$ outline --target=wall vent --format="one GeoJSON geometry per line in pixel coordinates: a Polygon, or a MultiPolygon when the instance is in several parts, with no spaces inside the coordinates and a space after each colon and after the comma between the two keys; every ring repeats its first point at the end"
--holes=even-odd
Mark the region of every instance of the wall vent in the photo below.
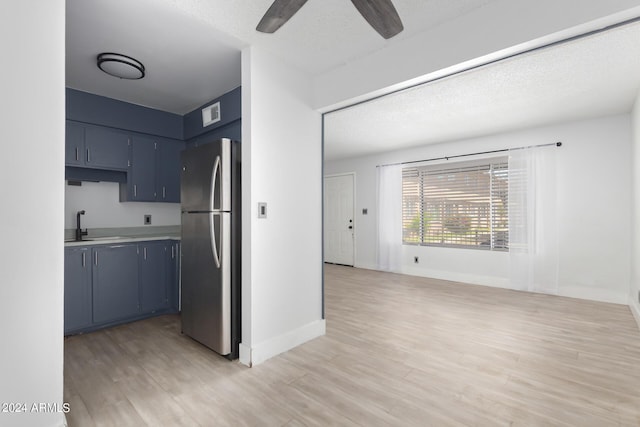
{"type": "Polygon", "coordinates": [[[215,103],[202,109],[202,115],[203,127],[206,127],[217,122],[221,121],[220,102],[215,103]]]}

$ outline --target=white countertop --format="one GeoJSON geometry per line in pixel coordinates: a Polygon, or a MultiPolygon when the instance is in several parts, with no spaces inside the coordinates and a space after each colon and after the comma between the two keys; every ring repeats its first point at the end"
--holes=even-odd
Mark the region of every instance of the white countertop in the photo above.
{"type": "Polygon", "coordinates": [[[123,236],[89,237],[83,237],[84,240],[80,241],[70,240],[65,240],[64,245],[65,247],[86,246],[96,245],[129,243],[145,241],[175,240],[180,240],[180,236],[174,234],[158,235],[136,236],[123,236]]]}

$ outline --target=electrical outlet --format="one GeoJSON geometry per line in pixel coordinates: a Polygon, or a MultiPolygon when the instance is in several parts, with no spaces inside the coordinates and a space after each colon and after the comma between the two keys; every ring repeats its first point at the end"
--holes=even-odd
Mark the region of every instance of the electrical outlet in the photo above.
{"type": "Polygon", "coordinates": [[[414,263],[418,264],[419,262],[419,258],[418,256],[414,256],[414,263]]]}
{"type": "Polygon", "coordinates": [[[151,225],[152,223],[152,216],[149,214],[145,214],[144,217],[144,225],[151,225]]]}

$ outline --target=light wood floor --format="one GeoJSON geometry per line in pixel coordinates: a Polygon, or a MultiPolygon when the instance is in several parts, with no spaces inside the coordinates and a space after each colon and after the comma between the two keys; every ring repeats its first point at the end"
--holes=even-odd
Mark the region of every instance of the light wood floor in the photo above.
{"type": "Polygon", "coordinates": [[[628,308],[623,306],[504,290],[326,265],[327,335],[250,369],[220,357],[179,333],[179,316],[163,316],[65,340],[65,399],[70,405],[69,426],[302,426],[351,425],[436,426],[640,426],[640,333],[628,308]]]}

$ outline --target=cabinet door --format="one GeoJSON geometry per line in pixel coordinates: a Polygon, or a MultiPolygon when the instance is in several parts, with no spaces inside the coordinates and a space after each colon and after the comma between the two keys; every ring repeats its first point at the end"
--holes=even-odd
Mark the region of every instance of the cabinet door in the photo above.
{"type": "Polygon", "coordinates": [[[156,152],[157,140],[148,137],[138,136],[133,136],[132,141],[130,175],[128,179],[129,195],[128,200],[135,201],[156,201],[156,152]]]}
{"type": "Polygon", "coordinates": [[[168,298],[167,291],[168,277],[167,273],[169,264],[167,255],[169,247],[168,243],[164,241],[157,242],[145,242],[139,245],[140,275],[141,309],[142,313],[151,313],[168,307],[168,298]]]}
{"type": "Polygon", "coordinates": [[[88,247],[74,247],[72,248],[65,248],[64,257],[64,330],[65,334],[88,327],[92,324],[91,253],[88,247]]]}
{"type": "Polygon", "coordinates": [[[99,246],[92,249],[93,304],[93,322],[98,323],[105,323],[135,316],[139,313],[138,257],[137,244],[127,245],[99,246]]]}
{"type": "Polygon", "coordinates": [[[87,126],[85,130],[85,164],[87,167],[113,170],[127,170],[129,162],[129,138],[128,134],[118,131],[106,128],[87,126]]]}
{"type": "Polygon", "coordinates": [[[183,142],[179,141],[165,140],[161,140],[158,144],[157,192],[157,200],[164,202],[180,203],[180,178],[181,174],[180,167],[181,165],[180,156],[185,146],[183,142]]]}
{"type": "Polygon", "coordinates": [[[84,163],[85,150],[84,152],[85,127],[77,123],[66,121],[65,148],[65,164],[69,166],[82,166],[84,163]]]}

